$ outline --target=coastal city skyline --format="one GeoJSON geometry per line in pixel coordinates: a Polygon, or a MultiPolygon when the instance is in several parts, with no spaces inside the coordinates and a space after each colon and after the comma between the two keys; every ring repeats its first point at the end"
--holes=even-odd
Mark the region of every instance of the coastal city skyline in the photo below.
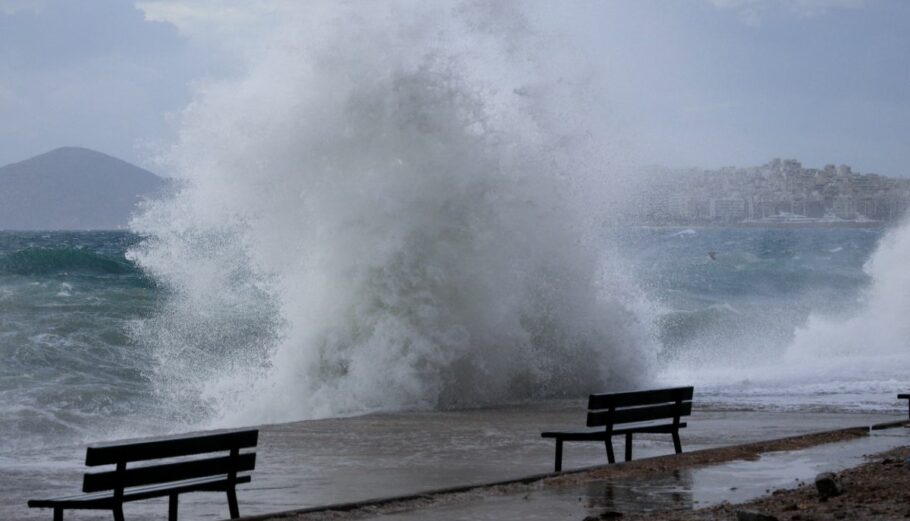
{"type": "Polygon", "coordinates": [[[910,178],[857,172],[849,165],[827,164],[820,168],[805,167],[798,159],[775,158],[763,165],[748,167],[729,166],[717,169],[675,169],[655,168],[641,174],[640,188],[635,197],[640,203],[628,219],[640,224],[780,224],[871,225],[899,220],[910,206],[910,178]]]}
{"type": "MultiPolygon", "coordinates": [[[[775,158],[759,166],[729,166],[717,169],[696,168],[680,169],[654,167],[630,171],[633,178],[628,195],[620,198],[633,203],[633,211],[618,212],[623,223],[634,225],[661,225],[876,226],[899,221],[910,207],[910,178],[858,172],[849,165],[827,164],[818,168],[805,166],[800,160],[775,158]]],[[[35,194],[26,198],[35,212],[46,217],[61,211],[57,204],[35,204],[35,197],[59,201],[73,197],[73,190],[67,183],[90,183],[91,176],[110,170],[110,164],[120,165],[115,169],[127,185],[133,170],[141,170],[135,165],[96,151],[72,147],[65,147],[7,165],[0,165],[0,189],[7,194],[35,194]],[[67,181],[50,183],[44,178],[49,175],[67,181]],[[76,161],[59,161],[60,157],[78,156],[76,161]]],[[[79,229],[78,223],[87,217],[87,211],[106,207],[107,190],[94,190],[95,203],[82,206],[82,217],[76,218],[68,225],[62,222],[50,227],[40,219],[24,217],[29,213],[16,204],[14,198],[4,204],[6,218],[0,218],[0,229],[79,229]]],[[[115,228],[126,228],[129,214],[139,208],[134,207],[121,215],[115,228]]],[[[137,190],[132,198],[136,203],[148,197],[147,190],[137,190]]],[[[154,177],[165,184],[173,181],[154,172],[144,171],[147,176],[154,177]]],[[[622,200],[608,200],[609,203],[623,208],[622,200]]]]}

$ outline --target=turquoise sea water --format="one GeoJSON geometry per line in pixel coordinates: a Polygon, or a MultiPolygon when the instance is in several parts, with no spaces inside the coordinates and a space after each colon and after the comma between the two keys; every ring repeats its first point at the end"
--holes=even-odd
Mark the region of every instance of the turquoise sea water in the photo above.
{"type": "Polygon", "coordinates": [[[717,348],[722,355],[726,348],[781,350],[792,340],[794,330],[805,323],[811,313],[830,315],[849,313],[855,309],[861,290],[870,284],[870,276],[862,269],[883,234],[881,229],[772,229],[701,228],[697,229],[654,229],[634,230],[624,234],[626,255],[634,259],[636,277],[643,290],[659,309],[655,316],[664,358],[688,357],[717,348]]]}
{"type": "Polygon", "coordinates": [[[5,232],[0,235],[0,404],[0,433],[5,441],[4,448],[14,450],[21,444],[38,445],[76,438],[97,436],[100,428],[116,430],[124,418],[139,418],[151,408],[153,391],[149,378],[151,359],[131,338],[132,323],[153,313],[160,293],[155,284],[124,258],[125,251],[138,240],[130,234],[117,232],[74,233],[25,233],[5,232]]]}
{"type": "MultiPolygon", "coordinates": [[[[161,353],[155,352],[143,338],[152,320],[163,312],[170,292],[127,259],[127,252],[141,240],[129,232],[45,233],[0,233],[0,430],[4,453],[20,447],[149,434],[205,425],[211,410],[201,407],[197,410],[170,402],[169,384],[157,371],[161,353]]],[[[649,316],[661,350],[651,379],[656,384],[682,379],[703,385],[714,401],[736,400],[759,408],[824,404],[834,409],[870,407],[867,396],[851,400],[850,376],[834,374],[807,390],[788,380],[789,392],[776,396],[767,389],[780,384],[748,384],[752,376],[723,376],[757,366],[748,360],[778,361],[792,346],[795,334],[813,316],[849,316],[860,304],[871,277],[862,269],[883,234],[879,229],[663,229],[622,230],[610,243],[621,245],[629,274],[650,306],[649,316]],[[744,400],[743,396],[760,396],[755,400],[744,400]]]]}

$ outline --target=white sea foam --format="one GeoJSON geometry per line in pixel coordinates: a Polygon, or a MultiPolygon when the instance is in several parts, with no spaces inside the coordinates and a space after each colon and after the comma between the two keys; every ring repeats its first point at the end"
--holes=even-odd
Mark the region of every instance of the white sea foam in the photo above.
{"type": "Polygon", "coordinates": [[[857,376],[865,374],[897,377],[907,382],[905,369],[910,361],[910,322],[907,318],[910,307],[910,270],[906,264],[910,254],[910,222],[887,233],[882,239],[876,251],[866,263],[864,269],[872,281],[858,303],[858,311],[844,320],[815,315],[811,316],[806,326],[797,330],[794,343],[787,353],[787,361],[792,364],[813,366],[828,373],[835,372],[857,376]]]}
{"type": "Polygon", "coordinates": [[[697,234],[696,230],[692,229],[686,229],[670,234],[669,237],[682,237],[693,236],[697,234]]]}
{"type": "Polygon", "coordinates": [[[906,371],[910,363],[910,322],[906,318],[910,308],[910,272],[905,261],[910,255],[910,223],[905,223],[886,234],[863,268],[871,281],[855,301],[839,304],[837,313],[811,312],[806,322],[796,327],[786,345],[776,346],[774,340],[760,336],[745,338],[733,335],[714,340],[731,344],[715,352],[708,350],[709,356],[694,350],[677,365],[663,371],[659,379],[668,382],[696,382],[707,388],[716,400],[734,402],[743,406],[855,409],[860,410],[894,409],[896,392],[905,392],[910,384],[906,371]]]}
{"type": "Polygon", "coordinates": [[[71,297],[72,295],[73,286],[68,283],[60,283],[59,290],[56,295],[59,297],[71,297]]]}
{"type": "Polygon", "coordinates": [[[247,54],[246,71],[233,80],[203,86],[180,118],[180,139],[165,159],[187,184],[172,200],[150,206],[132,227],[148,238],[129,255],[167,288],[169,297],[157,316],[136,325],[135,337],[155,351],[158,363],[153,375],[162,399],[187,414],[185,422],[208,418],[223,424],[284,420],[395,408],[457,406],[632,386],[648,379],[655,349],[645,302],[617,264],[596,245],[594,230],[603,223],[603,174],[607,139],[592,133],[587,104],[567,56],[551,59],[552,50],[536,42],[516,6],[502,2],[445,6],[436,3],[402,2],[334,6],[285,4],[279,20],[255,38],[261,44],[247,54]]]}

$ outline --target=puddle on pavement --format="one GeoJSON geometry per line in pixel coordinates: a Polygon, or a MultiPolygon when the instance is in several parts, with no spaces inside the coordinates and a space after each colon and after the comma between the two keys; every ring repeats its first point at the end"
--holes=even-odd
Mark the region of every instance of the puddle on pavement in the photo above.
{"type": "Polygon", "coordinates": [[[711,506],[725,501],[736,503],[747,501],[780,488],[794,488],[802,481],[811,482],[819,472],[838,471],[863,463],[866,456],[910,443],[910,429],[898,428],[875,432],[868,437],[852,441],[821,445],[802,450],[768,453],[753,461],[738,460],[713,466],[675,471],[668,473],[591,482],[585,484],[556,488],[543,488],[525,494],[487,497],[481,500],[379,516],[384,520],[434,519],[442,521],[519,519],[523,520],[580,519],[610,510],[627,513],[672,510],[688,510],[711,506]]]}

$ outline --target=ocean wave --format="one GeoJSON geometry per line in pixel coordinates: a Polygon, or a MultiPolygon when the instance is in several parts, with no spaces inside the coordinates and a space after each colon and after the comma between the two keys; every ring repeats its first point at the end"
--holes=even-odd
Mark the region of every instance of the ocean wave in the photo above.
{"type": "Polygon", "coordinates": [[[70,274],[93,274],[108,275],[139,274],[137,267],[123,257],[117,258],[98,253],[82,248],[60,247],[40,247],[19,250],[0,257],[0,273],[19,275],[48,275],[65,273],[70,274]]]}
{"type": "Polygon", "coordinates": [[[457,407],[549,396],[580,396],[590,391],[641,385],[648,377],[654,346],[647,317],[639,312],[635,283],[614,268],[618,258],[592,236],[605,221],[603,197],[616,191],[616,180],[605,183],[601,168],[606,140],[591,134],[603,125],[577,90],[590,70],[569,70],[572,58],[550,45],[539,47],[519,4],[397,2],[373,6],[324,3],[321,9],[288,7],[278,28],[262,38],[291,38],[250,63],[243,77],[205,90],[182,116],[181,140],[168,155],[173,171],[187,177],[186,188],[171,199],[150,206],[132,225],[147,241],[133,249],[131,258],[173,291],[157,316],[140,324],[135,336],[160,358],[155,375],[161,395],[180,409],[228,423],[290,420],[388,409],[457,407]]]}

